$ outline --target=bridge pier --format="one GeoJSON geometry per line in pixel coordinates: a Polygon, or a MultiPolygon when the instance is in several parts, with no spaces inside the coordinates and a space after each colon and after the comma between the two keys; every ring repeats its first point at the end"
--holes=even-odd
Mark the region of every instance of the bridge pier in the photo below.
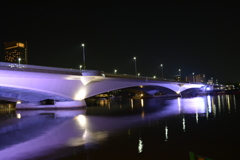
{"type": "Polygon", "coordinates": [[[42,105],[41,102],[26,102],[16,103],[16,109],[68,109],[81,108],[86,107],[86,103],[85,100],[80,100],[76,101],[70,101],[58,102],[54,102],[54,104],[52,104],[42,105]]]}

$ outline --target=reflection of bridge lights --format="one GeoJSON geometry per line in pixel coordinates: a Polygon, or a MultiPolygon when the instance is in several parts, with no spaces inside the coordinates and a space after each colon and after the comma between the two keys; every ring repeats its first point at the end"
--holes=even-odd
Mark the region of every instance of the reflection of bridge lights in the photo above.
{"type": "Polygon", "coordinates": [[[88,135],[88,134],[87,130],[85,130],[82,137],[84,138],[82,139],[86,139],[88,135]]]}
{"type": "Polygon", "coordinates": [[[128,130],[128,134],[130,137],[131,134],[131,130],[129,128],[128,130]]]}
{"type": "Polygon", "coordinates": [[[218,97],[218,101],[219,111],[221,114],[221,100],[219,95],[216,97],[218,97]]]}
{"type": "Polygon", "coordinates": [[[77,115],[77,119],[81,127],[85,127],[86,125],[86,117],[83,115],[79,115],[78,117],[77,115]]]}
{"type": "Polygon", "coordinates": [[[165,129],[165,141],[169,140],[168,139],[168,128],[166,124],[165,129]]]}
{"type": "Polygon", "coordinates": [[[196,110],[196,122],[198,125],[198,110],[196,110]]]}
{"type": "Polygon", "coordinates": [[[131,99],[131,108],[133,108],[133,99],[131,99]]]}
{"type": "Polygon", "coordinates": [[[145,116],[145,113],[143,109],[141,116],[143,120],[145,116]]]}
{"type": "Polygon", "coordinates": [[[185,120],[184,115],[182,120],[183,124],[183,130],[185,133],[185,128],[186,128],[185,124],[185,120]]]}
{"type": "Polygon", "coordinates": [[[138,150],[139,153],[141,153],[143,149],[143,143],[141,139],[139,139],[138,150]]]}
{"type": "Polygon", "coordinates": [[[18,119],[21,119],[21,114],[19,113],[17,113],[16,116],[18,119]]]}
{"type": "Polygon", "coordinates": [[[226,95],[227,100],[227,104],[229,113],[230,113],[230,102],[229,95],[226,95]]]}
{"type": "Polygon", "coordinates": [[[141,99],[141,107],[144,107],[144,101],[145,100],[141,99]]]}
{"type": "Polygon", "coordinates": [[[236,111],[236,102],[235,95],[233,95],[234,107],[235,113],[236,111]]]}
{"type": "Polygon", "coordinates": [[[212,109],[211,102],[211,98],[208,94],[207,98],[208,106],[208,112],[211,113],[211,107],[212,109]]]}
{"type": "Polygon", "coordinates": [[[83,89],[79,91],[75,96],[75,100],[81,100],[85,99],[86,93],[87,92],[83,89]]]}
{"type": "Polygon", "coordinates": [[[181,100],[178,96],[178,100],[179,112],[181,111],[181,100]]]}

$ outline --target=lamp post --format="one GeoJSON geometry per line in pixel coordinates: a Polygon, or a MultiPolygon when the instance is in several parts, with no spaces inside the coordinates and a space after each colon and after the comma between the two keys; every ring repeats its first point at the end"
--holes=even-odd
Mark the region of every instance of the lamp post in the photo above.
{"type": "Polygon", "coordinates": [[[21,58],[18,58],[19,67],[20,69],[20,64],[21,58]]]}
{"type": "Polygon", "coordinates": [[[135,60],[135,74],[137,77],[137,68],[136,61],[136,57],[132,58],[135,60]]]}
{"type": "Polygon", "coordinates": [[[140,73],[138,73],[138,78],[140,75],[140,73]]]}
{"type": "Polygon", "coordinates": [[[118,73],[117,72],[116,68],[114,71],[114,74],[118,73]]]}
{"type": "Polygon", "coordinates": [[[179,71],[180,81],[181,79],[181,69],[177,70],[179,71]]]}
{"type": "Polygon", "coordinates": [[[163,77],[163,64],[160,64],[162,72],[162,79],[163,77]]]}
{"type": "Polygon", "coordinates": [[[78,66],[80,67],[80,71],[81,71],[82,65],[78,66]]]}
{"type": "Polygon", "coordinates": [[[82,44],[83,50],[83,69],[85,70],[86,69],[85,58],[85,49],[84,48],[85,44],[82,44]]]}
{"type": "Polygon", "coordinates": [[[193,77],[193,83],[195,81],[194,78],[194,72],[192,73],[193,77]]]}

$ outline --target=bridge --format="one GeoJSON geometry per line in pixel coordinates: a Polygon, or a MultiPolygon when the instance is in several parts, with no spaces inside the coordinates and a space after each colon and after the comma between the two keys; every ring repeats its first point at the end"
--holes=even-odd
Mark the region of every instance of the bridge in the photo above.
{"type": "Polygon", "coordinates": [[[0,62],[0,100],[16,102],[16,109],[37,108],[73,108],[86,106],[85,99],[99,94],[119,89],[130,88],[134,91],[138,90],[141,93],[152,95],[160,91],[164,91],[170,96],[174,95],[179,97],[183,91],[193,88],[197,88],[205,90],[205,84],[198,84],[174,81],[166,79],[155,79],[151,77],[144,77],[120,74],[105,74],[104,72],[95,70],[82,70],[47,67],[41,66],[0,62]],[[53,100],[53,104],[49,105],[42,104],[47,100],[53,100]]]}

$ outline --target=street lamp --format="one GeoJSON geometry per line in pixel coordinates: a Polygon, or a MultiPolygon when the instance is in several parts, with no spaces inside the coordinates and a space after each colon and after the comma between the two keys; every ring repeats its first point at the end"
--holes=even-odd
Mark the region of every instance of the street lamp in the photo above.
{"type": "Polygon", "coordinates": [[[138,73],[138,76],[140,76],[140,73],[138,73]]]}
{"type": "Polygon", "coordinates": [[[179,71],[179,76],[181,81],[181,69],[177,70],[179,71]]]}
{"type": "Polygon", "coordinates": [[[193,77],[193,83],[195,81],[194,78],[194,72],[192,73],[193,77]]]}
{"type": "Polygon", "coordinates": [[[116,68],[114,71],[114,74],[118,73],[117,72],[116,68]]]}
{"type": "Polygon", "coordinates": [[[136,57],[132,58],[135,60],[135,74],[137,77],[137,68],[136,61],[136,57]]]}
{"type": "Polygon", "coordinates": [[[20,69],[20,64],[21,58],[18,58],[19,67],[20,69]]]}
{"type": "Polygon", "coordinates": [[[157,76],[153,76],[154,80],[156,77],[157,76]]]}
{"type": "Polygon", "coordinates": [[[83,69],[85,70],[86,69],[85,58],[85,49],[84,48],[85,44],[82,44],[83,50],[83,69]]]}
{"type": "Polygon", "coordinates": [[[163,64],[160,64],[162,71],[162,79],[163,77],[163,64]]]}
{"type": "Polygon", "coordinates": [[[81,71],[82,65],[78,66],[80,67],[80,71],[81,71]]]}

